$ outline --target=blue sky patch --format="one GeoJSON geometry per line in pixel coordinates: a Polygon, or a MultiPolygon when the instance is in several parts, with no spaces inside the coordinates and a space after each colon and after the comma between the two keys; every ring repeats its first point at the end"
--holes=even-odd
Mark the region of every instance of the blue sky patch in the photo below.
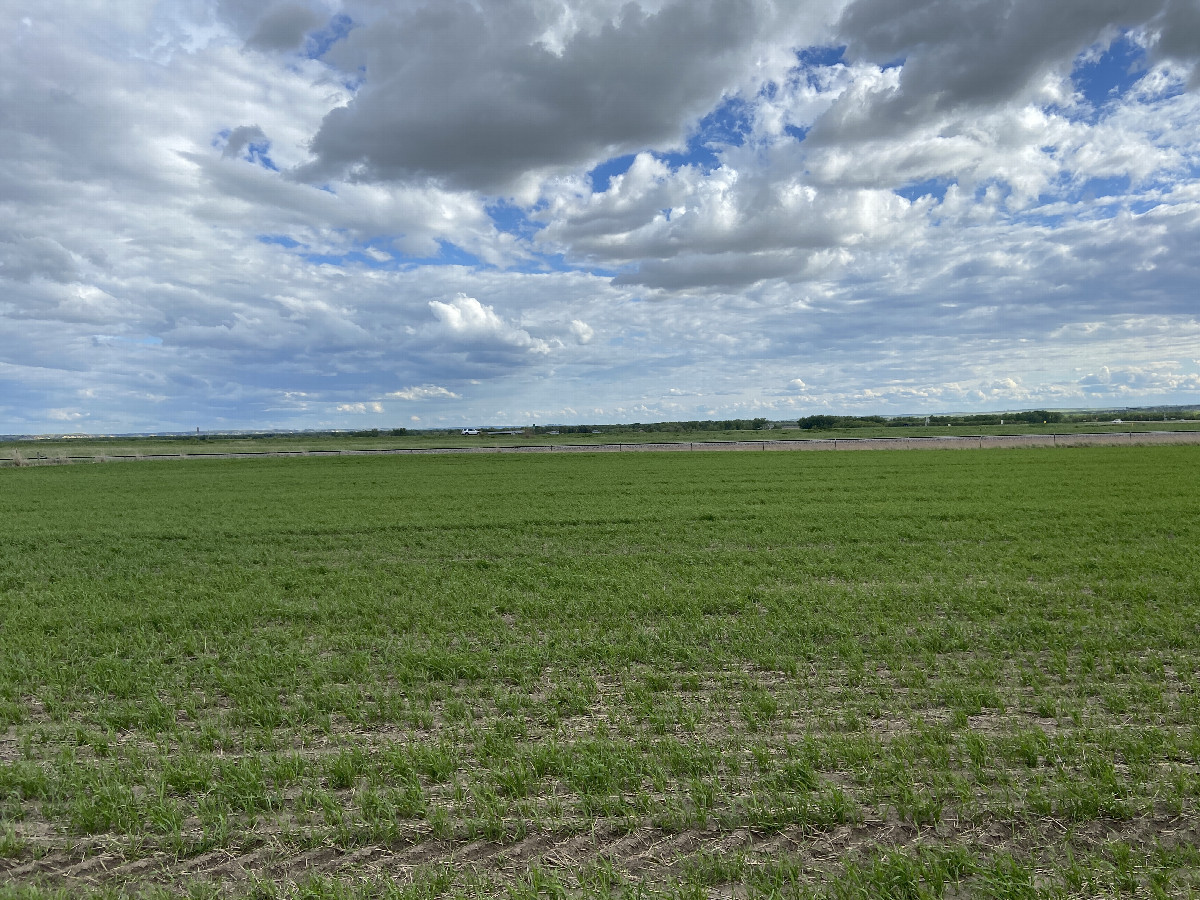
{"type": "Polygon", "coordinates": [[[293,249],[302,245],[300,242],[286,235],[274,234],[262,234],[257,236],[257,240],[261,243],[280,246],[289,249],[293,249]]]}
{"type": "Polygon", "coordinates": [[[530,221],[524,209],[505,200],[485,207],[486,211],[498,230],[522,238],[530,238],[540,228],[538,224],[530,221]]]}
{"type": "Polygon", "coordinates": [[[753,126],[749,105],[739,97],[730,97],[701,119],[692,135],[688,139],[685,150],[681,151],[655,154],[656,158],[664,162],[673,170],[686,166],[696,166],[706,173],[720,166],[719,151],[724,147],[735,147],[743,145],[753,126]]]}
{"type": "Polygon", "coordinates": [[[477,256],[446,240],[438,239],[440,252],[437,257],[421,261],[430,264],[453,265],[472,267],[481,267],[483,264],[477,256]]]}
{"type": "Polygon", "coordinates": [[[1096,60],[1076,63],[1071,75],[1075,88],[1097,112],[1108,103],[1123,96],[1146,71],[1146,50],[1131,40],[1128,35],[1121,35],[1096,60]]]}
{"type": "Polygon", "coordinates": [[[1122,197],[1129,192],[1131,185],[1131,179],[1127,175],[1088,179],[1077,192],[1080,200],[1087,202],[1108,198],[1122,197]]]}
{"type": "Polygon", "coordinates": [[[262,141],[260,142],[252,142],[247,145],[245,156],[249,161],[269,170],[278,172],[278,168],[269,155],[271,141],[262,141]]]}
{"type": "Polygon", "coordinates": [[[741,146],[752,129],[751,107],[741,97],[731,97],[725,99],[720,105],[700,120],[696,132],[689,141],[689,145],[693,142],[699,142],[705,145],[720,144],[732,146],[741,146]]]}
{"type": "Polygon", "coordinates": [[[309,34],[306,42],[305,55],[310,59],[319,59],[329,50],[332,45],[346,37],[354,27],[353,19],[344,14],[336,14],[325,27],[309,34]]]}
{"type": "Polygon", "coordinates": [[[836,65],[845,64],[845,45],[836,47],[808,47],[796,52],[796,56],[798,65],[790,71],[791,80],[798,83],[802,78],[810,88],[820,88],[821,80],[816,73],[818,69],[831,67],[836,65]]]}
{"type": "MultiPolygon", "coordinates": [[[[728,97],[712,111],[699,120],[684,149],[680,151],[654,153],[655,158],[665,163],[673,170],[690,165],[707,172],[720,166],[719,152],[723,148],[743,145],[753,126],[750,106],[741,97],[728,97]]],[[[602,193],[609,189],[613,177],[623,175],[632,165],[637,154],[625,154],[605,161],[592,168],[588,173],[593,192],[602,193]]]]}
{"type": "Polygon", "coordinates": [[[808,47],[798,51],[796,55],[800,68],[807,69],[832,66],[845,63],[845,52],[847,48],[843,45],[835,47],[808,47]]]}
{"type": "Polygon", "coordinates": [[[896,189],[895,193],[913,202],[924,196],[932,196],[939,202],[943,201],[947,190],[950,185],[956,183],[954,179],[943,177],[935,177],[918,182],[896,189]]]}
{"type": "MultiPolygon", "coordinates": [[[[508,271],[524,274],[543,274],[549,272],[579,272],[581,267],[569,263],[565,255],[561,253],[552,254],[535,254],[533,258],[522,262],[509,268],[508,271]]],[[[598,274],[604,277],[610,277],[605,273],[593,272],[590,274],[598,274]]]]}
{"type": "Polygon", "coordinates": [[[587,173],[591,182],[593,192],[602,193],[608,190],[612,178],[624,174],[631,166],[637,154],[628,154],[612,158],[596,166],[587,173]]]}
{"type": "MultiPolygon", "coordinates": [[[[819,91],[827,87],[827,76],[822,74],[821,70],[846,65],[846,46],[828,47],[813,46],[795,52],[797,64],[787,71],[787,82],[793,88],[802,84],[813,90],[819,91]]],[[[760,94],[768,99],[774,98],[777,87],[772,82],[760,94]]]]}
{"type": "Polygon", "coordinates": [[[314,253],[301,253],[302,258],[315,265],[356,266],[380,270],[405,270],[421,266],[456,265],[471,267],[483,267],[481,260],[475,255],[444,239],[438,239],[439,251],[436,255],[424,257],[406,256],[394,252],[384,240],[375,240],[363,243],[357,241],[354,249],[341,253],[324,254],[314,253]],[[377,258],[379,253],[371,254],[370,250],[381,251],[389,256],[385,259],[377,258]]]}

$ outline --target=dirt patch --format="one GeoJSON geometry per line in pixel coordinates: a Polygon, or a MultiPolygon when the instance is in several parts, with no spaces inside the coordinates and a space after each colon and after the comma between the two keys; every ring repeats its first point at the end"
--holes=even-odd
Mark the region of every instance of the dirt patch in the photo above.
{"type": "Polygon", "coordinates": [[[613,824],[531,833],[515,841],[465,840],[440,841],[418,831],[398,842],[353,847],[321,846],[295,850],[275,837],[243,850],[221,848],[178,860],[165,852],[139,856],[85,844],[26,861],[0,860],[0,884],[36,883],[63,888],[142,887],[212,881],[235,889],[255,879],[294,883],[314,875],[360,880],[365,877],[401,879],[426,866],[446,866],[501,885],[517,880],[535,865],[568,877],[602,862],[624,877],[653,884],[672,882],[693,860],[734,857],[751,866],[794,856],[815,872],[831,870],[865,854],[916,848],[968,847],[988,855],[1021,854],[1069,846],[1073,852],[1088,852],[1117,843],[1143,849],[1195,846],[1200,840],[1200,824],[1194,816],[1157,815],[1129,820],[1073,823],[1046,817],[1021,823],[998,821],[918,827],[886,817],[822,829],[796,825],[774,832],[747,827],[724,830],[714,827],[673,832],[646,826],[627,831],[613,824]]]}

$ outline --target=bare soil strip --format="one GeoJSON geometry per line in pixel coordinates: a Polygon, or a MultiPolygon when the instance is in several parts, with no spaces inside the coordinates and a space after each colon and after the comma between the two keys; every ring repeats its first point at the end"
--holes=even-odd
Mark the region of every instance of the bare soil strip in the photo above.
{"type": "MultiPolygon", "coordinates": [[[[336,456],[423,455],[440,454],[668,452],[917,450],[1009,449],[1088,446],[1137,446],[1175,444],[1200,444],[1200,431],[1149,431],[1143,432],[1008,435],[945,435],[929,437],[845,438],[807,438],[788,440],[618,443],[596,444],[488,445],[472,447],[290,450],[218,453],[135,454],[39,457],[27,457],[21,465],[42,465],[120,461],[232,459],[336,456]]],[[[11,464],[9,460],[0,460],[0,465],[11,464]]]]}
{"type": "Polygon", "coordinates": [[[403,879],[419,869],[444,865],[471,869],[502,884],[537,866],[569,874],[603,861],[624,875],[650,884],[670,882],[689,861],[705,855],[740,855],[752,864],[796,856],[816,875],[869,851],[966,846],[984,852],[1037,851],[1071,842],[1074,853],[1118,841],[1134,847],[1194,845],[1200,840],[1200,824],[1187,814],[1181,817],[1138,818],[1126,821],[1071,823],[1049,818],[1031,820],[1018,830],[1012,822],[942,823],[937,826],[918,826],[889,817],[823,829],[795,825],[774,833],[754,828],[690,830],[675,833],[644,825],[627,832],[612,824],[599,824],[590,830],[532,834],[512,842],[440,840],[419,835],[414,843],[346,848],[323,846],[296,852],[272,841],[244,850],[219,849],[183,860],[161,853],[133,859],[86,844],[14,866],[12,860],[0,860],[0,883],[39,883],[54,887],[87,889],[210,882],[236,889],[254,879],[295,882],[316,875],[350,878],[369,876],[403,879]]]}

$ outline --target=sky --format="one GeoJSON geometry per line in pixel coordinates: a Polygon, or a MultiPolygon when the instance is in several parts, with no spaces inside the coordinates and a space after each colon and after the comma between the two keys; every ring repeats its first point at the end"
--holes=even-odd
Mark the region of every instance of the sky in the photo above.
{"type": "Polygon", "coordinates": [[[592,423],[1200,403],[1200,0],[259,0],[6,0],[0,39],[0,434],[592,423]]]}

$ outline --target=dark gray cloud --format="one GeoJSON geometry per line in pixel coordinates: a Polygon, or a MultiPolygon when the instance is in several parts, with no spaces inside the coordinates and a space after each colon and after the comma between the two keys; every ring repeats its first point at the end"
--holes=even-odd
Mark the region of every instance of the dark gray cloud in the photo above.
{"type": "Polygon", "coordinates": [[[300,3],[282,3],[268,9],[255,25],[254,30],[247,41],[248,45],[257,49],[272,51],[283,51],[295,49],[302,43],[306,34],[320,24],[322,20],[314,11],[300,3]]]}
{"type": "Polygon", "coordinates": [[[905,61],[900,83],[902,95],[923,98],[940,107],[1005,101],[1029,87],[1030,83],[1049,68],[1065,63],[1116,27],[1127,27],[1146,21],[1155,6],[1154,0],[1062,0],[1050,3],[1015,0],[854,0],[843,14],[836,31],[847,42],[849,55],[879,63],[905,61]]]}
{"type": "Polygon", "coordinates": [[[884,65],[904,64],[896,86],[875,91],[855,104],[839,104],[817,122],[809,136],[811,142],[860,140],[913,127],[930,118],[954,111],[995,107],[1008,102],[1033,99],[1051,73],[1068,74],[1077,55],[1097,44],[1106,44],[1124,30],[1143,29],[1156,44],[1156,54],[1194,62],[1200,45],[1196,26],[1200,18],[1195,0],[880,0],[852,0],[834,28],[839,40],[846,43],[848,58],[884,65]]]}
{"type": "Polygon", "coordinates": [[[723,253],[685,257],[681,259],[645,260],[635,271],[619,275],[614,280],[615,285],[636,285],[658,290],[679,291],[702,291],[706,292],[738,290],[766,279],[778,278],[795,279],[805,277],[808,258],[807,254],[765,251],[757,253],[723,253]]]}
{"type": "Polygon", "coordinates": [[[366,82],[350,104],[329,113],[311,145],[318,160],[300,173],[302,178],[323,180],[352,170],[358,179],[434,179],[452,186],[502,192],[528,172],[581,164],[649,146],[665,147],[682,140],[689,122],[713,107],[754,61],[754,46],[788,21],[770,0],[687,0],[650,12],[629,2],[612,21],[571,35],[559,50],[539,40],[550,22],[535,4],[472,4],[456,0],[441,1],[406,12],[391,14],[354,31],[333,56],[349,66],[365,65],[366,82]]]}
{"type": "Polygon", "coordinates": [[[295,50],[301,46],[307,34],[315,30],[329,19],[329,6],[319,0],[233,0],[216,0],[214,7],[215,18],[228,27],[244,42],[246,47],[265,52],[286,52],[295,50]]]}
{"type": "Polygon", "coordinates": [[[1157,40],[1154,46],[1154,53],[1158,58],[1169,59],[1192,67],[1189,87],[1194,90],[1200,87],[1200,30],[1200,3],[1195,0],[1167,0],[1163,13],[1153,24],[1157,30],[1157,40]]]}

